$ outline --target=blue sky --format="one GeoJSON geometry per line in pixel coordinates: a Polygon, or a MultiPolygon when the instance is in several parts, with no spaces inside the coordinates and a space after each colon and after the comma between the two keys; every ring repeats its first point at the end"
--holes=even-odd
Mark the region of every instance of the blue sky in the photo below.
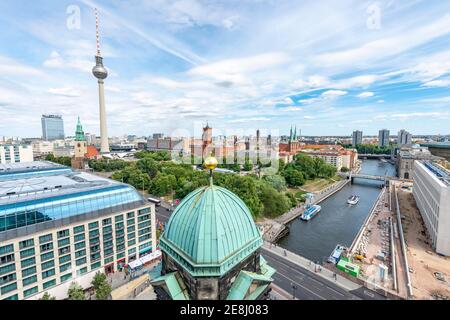
{"type": "Polygon", "coordinates": [[[182,135],[192,135],[195,126],[208,121],[218,133],[231,134],[259,129],[286,134],[293,123],[306,135],[345,135],[356,129],[363,130],[365,134],[376,134],[380,128],[389,128],[393,134],[403,128],[415,134],[450,134],[450,2],[434,0],[338,1],[236,0],[147,0],[114,1],[86,0],[18,0],[0,2],[0,118],[0,136],[41,136],[40,115],[46,112],[63,114],[67,135],[75,131],[76,118],[80,116],[86,131],[98,133],[98,102],[96,81],[91,74],[95,51],[95,22],[93,7],[98,7],[100,12],[102,54],[110,75],[106,81],[106,95],[109,135],[135,134],[146,135],[159,131],[182,135]]]}

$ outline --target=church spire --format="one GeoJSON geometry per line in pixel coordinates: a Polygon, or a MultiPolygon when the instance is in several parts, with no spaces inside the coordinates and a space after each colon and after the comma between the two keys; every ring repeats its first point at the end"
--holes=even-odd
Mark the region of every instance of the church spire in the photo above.
{"type": "Polygon", "coordinates": [[[83,129],[80,121],[80,117],[78,115],[78,120],[76,128],[76,130],[75,135],[76,133],[75,141],[85,141],[85,138],[83,129]]]}

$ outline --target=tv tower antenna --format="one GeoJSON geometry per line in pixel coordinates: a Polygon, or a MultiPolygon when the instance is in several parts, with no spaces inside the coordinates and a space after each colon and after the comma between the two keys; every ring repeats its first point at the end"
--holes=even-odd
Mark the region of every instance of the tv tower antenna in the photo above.
{"type": "Polygon", "coordinates": [[[96,40],[97,56],[101,56],[100,45],[100,41],[99,24],[99,20],[98,11],[96,7],[94,10],[95,11],[96,29],[96,40]]]}

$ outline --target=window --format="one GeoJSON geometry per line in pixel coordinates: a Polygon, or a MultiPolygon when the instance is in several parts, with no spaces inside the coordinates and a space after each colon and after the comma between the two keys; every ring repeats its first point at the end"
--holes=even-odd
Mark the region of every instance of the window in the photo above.
{"type": "Polygon", "coordinates": [[[16,294],[14,295],[13,295],[9,297],[2,299],[5,300],[18,300],[18,295],[16,294]]]}
{"type": "Polygon", "coordinates": [[[81,258],[76,260],[76,265],[78,266],[86,263],[87,259],[86,261],[86,257],[81,258]]]}
{"type": "Polygon", "coordinates": [[[10,284],[1,288],[1,293],[2,295],[15,290],[17,289],[17,283],[14,283],[10,284]]]}
{"type": "Polygon", "coordinates": [[[120,223],[116,223],[115,228],[116,230],[120,230],[124,228],[124,223],[122,222],[118,222],[120,223]]]}
{"type": "Polygon", "coordinates": [[[133,240],[129,240],[127,244],[129,245],[127,246],[132,246],[136,244],[136,240],[134,238],[133,240]]]}
{"type": "Polygon", "coordinates": [[[75,252],[75,258],[78,258],[86,255],[86,250],[82,249],[84,250],[82,250],[75,252]]]}
{"type": "Polygon", "coordinates": [[[119,215],[115,216],[115,220],[116,224],[118,222],[120,222],[124,220],[123,215],[119,215]]]}
{"type": "Polygon", "coordinates": [[[112,232],[112,226],[108,226],[103,228],[103,232],[104,234],[112,232]]]}
{"type": "Polygon", "coordinates": [[[129,233],[135,231],[135,226],[131,226],[127,227],[127,232],[129,233]]]}
{"type": "Polygon", "coordinates": [[[50,260],[50,261],[45,262],[41,264],[41,269],[44,270],[54,267],[55,263],[54,265],[54,260],[50,260]]]}
{"type": "Polygon", "coordinates": [[[52,269],[42,272],[42,279],[44,279],[54,275],[55,273],[55,269],[52,269]]]}
{"type": "Polygon", "coordinates": [[[68,263],[60,266],[60,271],[61,273],[71,269],[71,263],[68,263]]]}
{"type": "Polygon", "coordinates": [[[71,279],[72,278],[72,274],[70,273],[62,276],[61,276],[60,280],[62,281],[60,282],[64,282],[71,279]]]}
{"type": "Polygon", "coordinates": [[[151,228],[145,228],[141,230],[140,229],[138,233],[139,235],[140,236],[144,234],[150,233],[151,232],[151,228]]]}
{"type": "Polygon", "coordinates": [[[36,273],[36,267],[32,267],[27,269],[22,270],[22,277],[24,278],[28,276],[32,275],[36,273]]]}
{"type": "Polygon", "coordinates": [[[133,233],[129,233],[128,235],[128,239],[134,239],[136,236],[134,232],[133,233]]]}
{"type": "Polygon", "coordinates": [[[125,234],[124,229],[120,229],[122,230],[117,230],[116,233],[116,237],[119,236],[121,236],[125,234]]]}
{"type": "Polygon", "coordinates": [[[27,286],[33,283],[37,282],[37,276],[35,276],[37,275],[33,276],[23,279],[23,286],[27,286]]]}
{"type": "Polygon", "coordinates": [[[27,267],[35,264],[36,262],[35,258],[33,258],[35,257],[24,260],[21,261],[21,266],[22,268],[26,268],[27,267]]]}
{"type": "Polygon", "coordinates": [[[13,253],[14,251],[14,249],[13,244],[9,244],[11,245],[1,246],[0,247],[0,255],[3,255],[9,253],[13,253]]]}
{"type": "Polygon", "coordinates": [[[125,255],[125,254],[123,251],[122,253],[118,253],[117,255],[117,259],[120,259],[124,257],[125,255]]]}
{"type": "Polygon", "coordinates": [[[80,248],[85,248],[85,245],[86,247],[84,240],[83,242],[77,243],[76,243],[74,247],[75,247],[75,250],[82,249],[80,248]]]}
{"type": "Polygon", "coordinates": [[[97,228],[98,228],[99,225],[97,221],[95,222],[93,222],[88,224],[89,230],[91,230],[97,228]]]}
{"type": "Polygon", "coordinates": [[[113,241],[111,240],[103,243],[105,244],[103,245],[104,249],[108,248],[113,246],[113,241]]]}
{"type": "Polygon", "coordinates": [[[146,215],[138,217],[138,222],[147,221],[145,220],[150,220],[150,215],[146,215]]]}
{"type": "Polygon", "coordinates": [[[40,251],[43,252],[51,250],[53,250],[53,243],[48,243],[40,246],[40,251]]]}
{"type": "Polygon", "coordinates": [[[145,243],[139,246],[139,250],[141,251],[145,249],[151,248],[151,242],[146,242],[148,243],[145,243]]]}
{"type": "Polygon", "coordinates": [[[103,240],[106,241],[112,239],[113,237],[112,233],[105,235],[103,235],[103,240]]]}
{"type": "Polygon", "coordinates": [[[146,208],[138,210],[138,214],[139,216],[146,213],[150,213],[150,208],[146,208]]]}
{"type": "Polygon", "coordinates": [[[151,234],[146,234],[146,235],[139,237],[139,242],[146,241],[144,240],[149,240],[151,238],[151,234]]]}
{"type": "Polygon", "coordinates": [[[112,262],[114,260],[113,257],[108,257],[110,258],[106,258],[104,259],[104,263],[105,265],[112,262]]]}
{"type": "Polygon", "coordinates": [[[112,219],[110,218],[106,218],[108,219],[103,219],[102,224],[104,226],[110,225],[112,223],[112,219]]]}
{"type": "Polygon", "coordinates": [[[87,267],[86,267],[79,269],[77,272],[77,276],[81,275],[87,272],[87,267]]]}
{"type": "Polygon", "coordinates": [[[14,254],[10,254],[2,257],[0,257],[0,265],[6,264],[12,262],[16,261],[15,260],[15,258],[14,254]]]}
{"type": "Polygon", "coordinates": [[[43,289],[47,289],[48,288],[56,285],[56,280],[54,279],[49,281],[48,281],[44,283],[43,284],[43,289]]]}
{"type": "Polygon", "coordinates": [[[146,222],[139,223],[138,228],[139,229],[141,229],[147,227],[151,225],[151,222],[149,221],[144,221],[146,222]]]}
{"type": "Polygon", "coordinates": [[[69,255],[64,256],[59,258],[59,263],[62,264],[67,262],[71,260],[71,256],[69,255]]]}
{"type": "Polygon", "coordinates": [[[121,237],[116,239],[116,244],[120,244],[125,242],[125,237],[123,236],[121,237]]]}
{"type": "Polygon", "coordinates": [[[101,257],[100,253],[94,253],[96,254],[91,254],[90,259],[91,257],[91,262],[93,262],[99,260],[101,257]]]}
{"type": "Polygon", "coordinates": [[[52,241],[53,239],[52,234],[47,234],[49,235],[40,236],[39,239],[39,243],[41,244],[52,241]]]}
{"type": "Polygon", "coordinates": [[[96,262],[98,263],[91,264],[91,270],[93,270],[98,268],[102,265],[101,264],[100,262],[96,262]]]}
{"type": "Polygon", "coordinates": [[[128,253],[129,255],[135,253],[136,252],[136,248],[132,248],[128,250],[128,253]]]}
{"type": "Polygon", "coordinates": [[[11,274],[3,276],[0,276],[0,285],[2,285],[13,281],[16,280],[16,274],[14,273],[11,274]]]}
{"type": "Polygon", "coordinates": [[[51,252],[49,252],[41,255],[41,261],[43,262],[47,260],[52,259],[54,258],[54,254],[53,251],[51,252]]]}
{"type": "Polygon", "coordinates": [[[116,247],[117,251],[121,251],[125,249],[125,244],[120,244],[122,245],[117,245],[116,247]]]}
{"type": "Polygon", "coordinates": [[[19,248],[22,249],[23,249],[34,246],[34,240],[32,239],[27,239],[29,240],[20,241],[19,244],[19,248]]]}
{"type": "Polygon", "coordinates": [[[114,253],[113,248],[109,248],[111,249],[104,250],[104,256],[106,257],[112,255],[114,253]]]}
{"type": "Polygon", "coordinates": [[[85,238],[85,234],[83,233],[81,234],[75,235],[74,238],[74,242],[78,242],[84,240],[85,238]]]}
{"type": "Polygon", "coordinates": [[[135,219],[131,219],[127,220],[127,225],[134,225],[135,223],[135,219]]]}
{"type": "Polygon", "coordinates": [[[16,271],[16,266],[15,264],[11,264],[6,266],[0,267],[0,275],[3,275],[7,273],[12,273],[10,272],[16,271]]]}
{"type": "Polygon", "coordinates": [[[135,217],[135,213],[133,212],[129,212],[128,214],[127,212],[127,217],[128,219],[133,218],[135,217]]]}
{"type": "Polygon", "coordinates": [[[97,229],[95,230],[93,230],[89,232],[89,237],[90,239],[98,236],[99,234],[99,230],[97,229]]]}
{"type": "Polygon", "coordinates": [[[58,250],[59,254],[59,255],[63,255],[66,254],[70,252],[70,246],[68,246],[63,248],[62,248],[58,250]]]}
{"type": "Polygon", "coordinates": [[[67,239],[58,240],[58,246],[59,248],[63,246],[65,246],[69,244],[70,244],[70,238],[65,238],[67,239]]]}
{"type": "Polygon", "coordinates": [[[21,259],[34,255],[35,255],[35,249],[33,248],[29,248],[31,249],[27,249],[20,252],[20,255],[21,259]]]}
{"type": "Polygon", "coordinates": [[[36,287],[38,286],[34,287],[30,289],[24,291],[24,296],[25,298],[37,293],[38,291],[38,287],[36,287]]]}
{"type": "Polygon", "coordinates": [[[74,230],[74,234],[83,233],[85,230],[85,226],[83,225],[75,227],[74,226],[73,232],[74,230]]]}
{"type": "Polygon", "coordinates": [[[70,235],[69,230],[70,229],[65,229],[67,230],[58,231],[57,234],[57,238],[60,239],[66,237],[68,237],[70,235]]]}

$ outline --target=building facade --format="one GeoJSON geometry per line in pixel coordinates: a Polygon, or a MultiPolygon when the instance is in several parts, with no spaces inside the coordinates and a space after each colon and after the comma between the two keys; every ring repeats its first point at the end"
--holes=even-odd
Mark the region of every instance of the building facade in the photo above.
{"type": "Polygon", "coordinates": [[[411,145],[412,143],[412,134],[407,131],[403,129],[398,132],[397,144],[401,146],[406,145],[411,145]]]}
{"type": "Polygon", "coordinates": [[[414,168],[414,162],[417,160],[441,160],[443,159],[432,155],[429,150],[425,147],[421,147],[418,145],[413,145],[411,146],[404,146],[399,149],[396,159],[396,164],[397,174],[399,178],[404,179],[412,179],[413,175],[414,168]]]}
{"type": "Polygon", "coordinates": [[[450,256],[450,172],[435,163],[428,161],[416,161],[414,165],[415,167],[413,177],[414,182],[413,189],[413,195],[425,224],[433,246],[437,253],[443,255],[450,256]]]}
{"type": "Polygon", "coordinates": [[[378,145],[381,147],[385,147],[389,146],[389,143],[390,131],[386,129],[383,129],[379,131],[378,140],[378,145]]]}
{"type": "MultiPolygon", "coordinates": [[[[255,300],[266,299],[275,270],[271,268],[260,254],[260,248],[263,243],[261,234],[255,223],[249,210],[242,200],[234,194],[226,189],[212,185],[211,179],[211,185],[195,190],[184,198],[170,218],[160,240],[160,245],[162,253],[162,267],[161,276],[151,282],[159,299],[164,300],[255,300]]],[[[212,171],[218,163],[214,158],[214,166],[209,167],[212,171]]],[[[208,165],[210,158],[206,158],[204,163],[208,165]]]]}
{"type": "Polygon", "coordinates": [[[0,145],[0,163],[3,164],[15,163],[26,162],[32,162],[34,158],[32,146],[28,145],[21,145],[15,144],[13,145],[0,145]]]}
{"type": "Polygon", "coordinates": [[[358,130],[357,131],[353,131],[352,136],[352,145],[355,146],[361,144],[362,144],[363,140],[363,132],[358,130]]]}
{"type": "Polygon", "coordinates": [[[9,169],[0,173],[1,198],[0,203],[0,299],[20,300],[25,299],[39,299],[45,291],[59,299],[67,298],[67,289],[74,280],[84,288],[91,287],[90,282],[97,271],[109,273],[119,269],[125,264],[151,252],[156,246],[155,217],[155,209],[131,186],[83,172],[77,172],[67,167],[45,162],[34,162],[18,166],[10,165],[9,169]]]}
{"type": "Polygon", "coordinates": [[[42,138],[47,141],[59,139],[63,139],[65,138],[64,131],[64,125],[63,121],[62,116],[58,115],[42,115],[41,119],[42,129],[42,138]]]}

